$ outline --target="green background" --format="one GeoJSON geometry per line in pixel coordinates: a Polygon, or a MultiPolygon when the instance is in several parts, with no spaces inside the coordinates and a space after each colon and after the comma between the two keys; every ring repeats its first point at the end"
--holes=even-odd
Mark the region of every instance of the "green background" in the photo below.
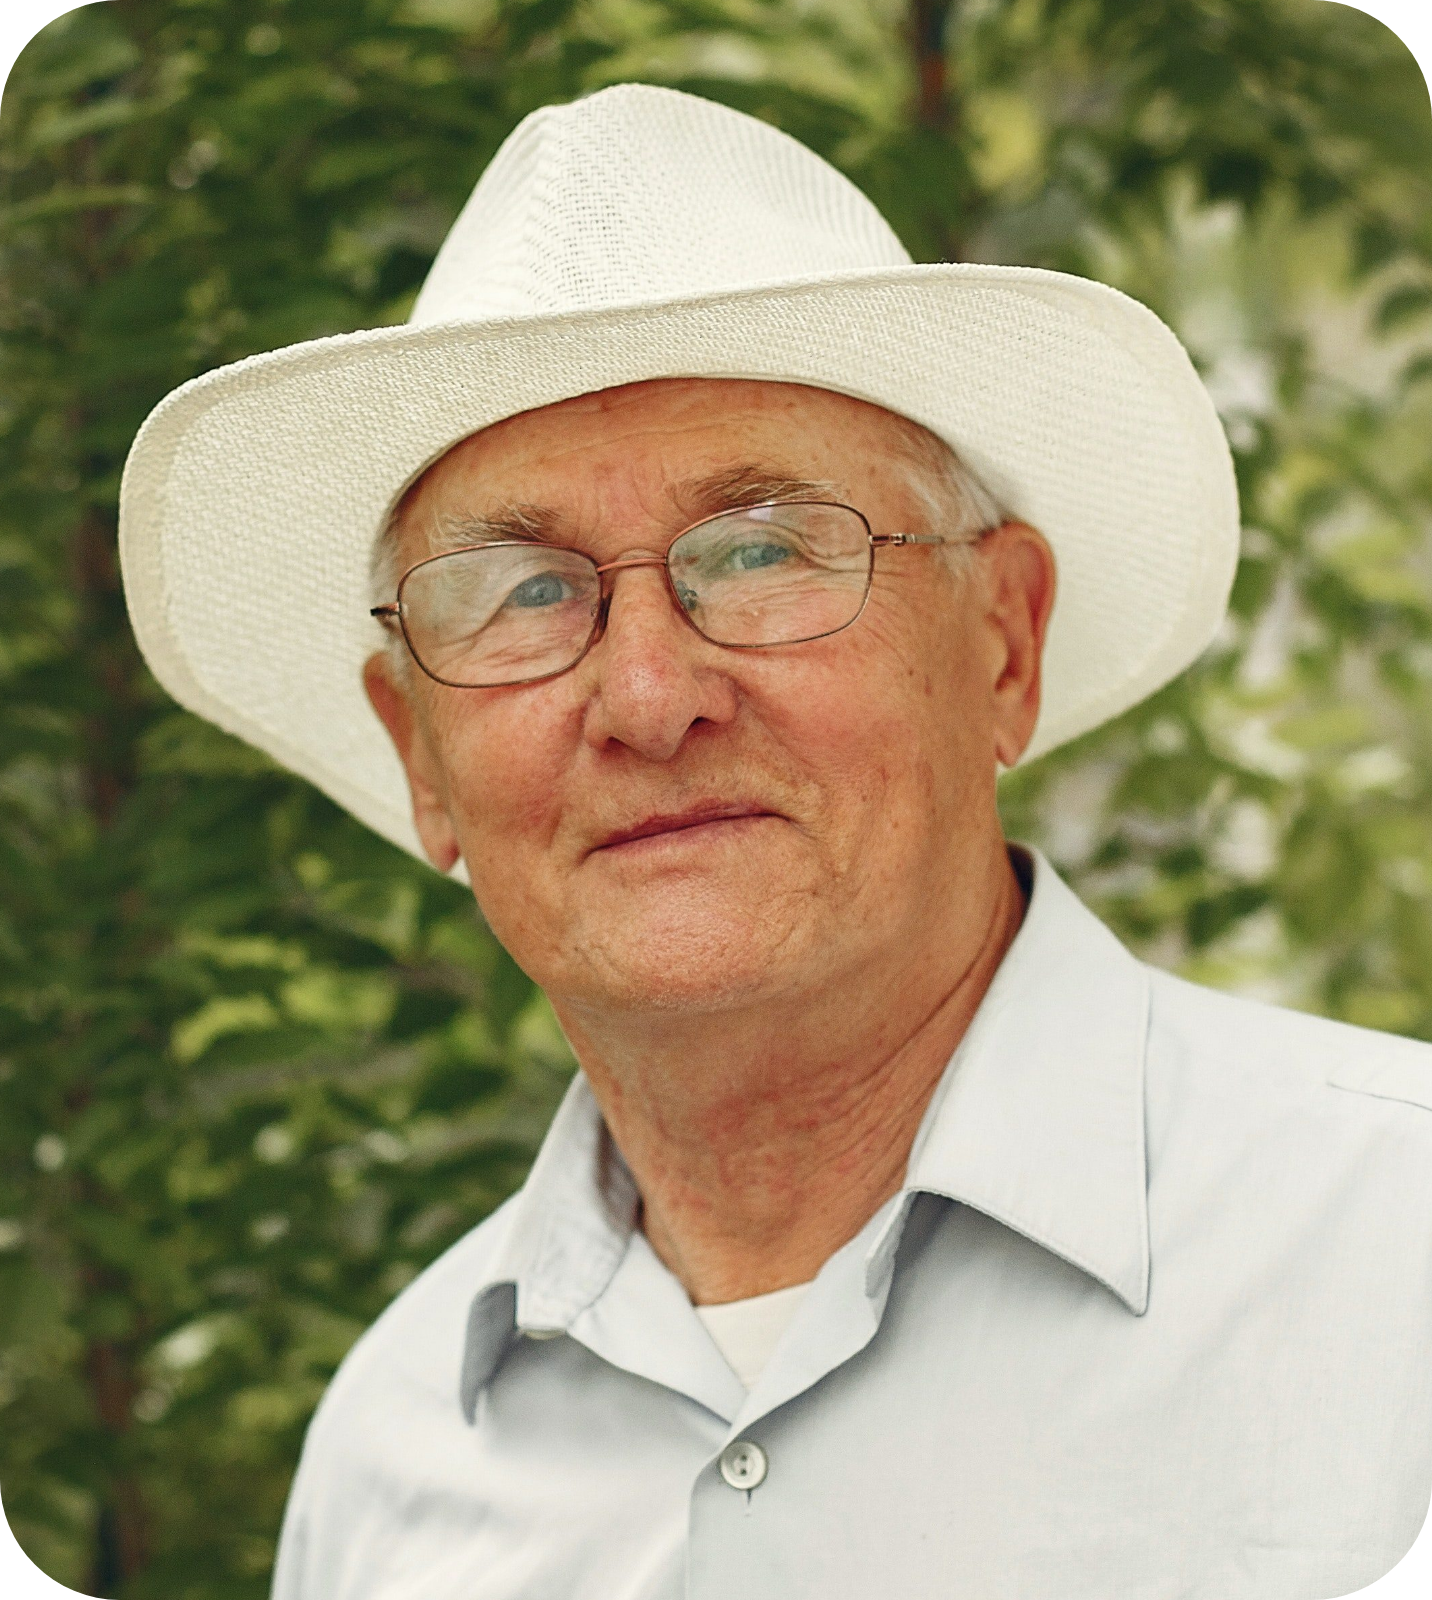
{"type": "Polygon", "coordinates": [[[1432,1039],[1432,118],[1417,65],[1392,34],[1360,13],[1318,0],[466,0],[113,0],[72,12],[33,41],[11,76],[0,112],[0,1470],[6,1515],[32,1558],[69,1586],[127,1600],[247,1600],[265,1593],[279,1515],[307,1417],[347,1345],[414,1273],[517,1186],[572,1064],[544,1001],[487,934],[467,894],[367,834],[315,792],[170,703],[141,666],[125,621],[114,555],[116,489],[127,446],[151,405],[193,373],[284,342],[401,320],[449,223],[502,137],[534,106],[631,77],[691,88],[772,120],[834,160],[879,203],[917,257],[1000,260],[1082,271],[1138,295],[1181,333],[1217,399],[1237,454],[1247,531],[1230,621],[1196,669],[1123,719],[1007,780],[1005,811],[1140,952],[1191,977],[1378,1027],[1432,1039]]]}

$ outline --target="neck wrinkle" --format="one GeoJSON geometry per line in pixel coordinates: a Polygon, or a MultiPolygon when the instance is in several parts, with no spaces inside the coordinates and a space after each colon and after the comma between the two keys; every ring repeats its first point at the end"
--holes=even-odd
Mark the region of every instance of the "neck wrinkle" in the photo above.
{"type": "MultiPolygon", "coordinates": [[[[767,1037],[785,1037],[787,1070],[774,1090],[769,1075],[754,1084],[735,1073],[726,1090],[693,1106],[688,1089],[701,1067],[689,1055],[654,1052],[646,1071],[603,1072],[603,1051],[589,1051],[579,1029],[568,1030],[611,1133],[638,1187],[635,1224],[697,1304],[743,1299],[805,1282],[899,1190],[906,1178],[912,1143],[930,1099],[1021,923],[1028,890],[1000,842],[1004,870],[996,874],[978,944],[956,978],[930,999],[931,983],[910,982],[906,1015],[918,1004],[917,1019],[894,1033],[886,1016],[860,1030],[834,1063],[828,1050],[802,1050],[801,1043],[839,1024],[824,1014],[778,1030],[763,1024],[767,1037]]],[[[715,1073],[741,1057],[739,1043],[730,1042],[730,1054],[707,1052],[715,1073]]],[[[934,961],[929,949],[898,965],[906,978],[934,961]]],[[[874,974],[870,991],[883,1006],[892,993],[874,974]]],[[[632,1056],[616,1057],[630,1070],[632,1056]]]]}

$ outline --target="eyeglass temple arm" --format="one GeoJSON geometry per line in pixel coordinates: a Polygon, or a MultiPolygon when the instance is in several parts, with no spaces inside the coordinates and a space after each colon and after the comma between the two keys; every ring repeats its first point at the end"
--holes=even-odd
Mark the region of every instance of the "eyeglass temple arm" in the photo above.
{"type": "Polygon", "coordinates": [[[932,545],[957,544],[967,542],[965,536],[923,535],[904,533],[885,535],[869,535],[869,543],[874,548],[917,544],[932,545]]]}

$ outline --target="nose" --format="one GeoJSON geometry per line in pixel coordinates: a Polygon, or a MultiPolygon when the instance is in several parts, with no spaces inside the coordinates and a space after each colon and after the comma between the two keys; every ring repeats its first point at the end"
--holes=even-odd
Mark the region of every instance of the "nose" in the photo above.
{"type": "Polygon", "coordinates": [[[615,742],[652,761],[667,761],[678,752],[692,727],[703,722],[718,725],[731,721],[736,709],[736,689],[719,658],[726,654],[682,620],[659,559],[635,553],[603,568],[613,573],[604,632],[577,668],[586,698],[584,738],[597,749],[615,742]]]}

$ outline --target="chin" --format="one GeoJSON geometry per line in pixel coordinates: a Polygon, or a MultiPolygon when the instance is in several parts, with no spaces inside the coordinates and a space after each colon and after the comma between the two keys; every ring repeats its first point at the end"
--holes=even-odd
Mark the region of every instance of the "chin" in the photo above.
{"type": "Polygon", "coordinates": [[[669,971],[638,971],[610,975],[610,980],[591,1000],[608,1008],[617,1007],[629,1013],[680,1015],[713,1015],[738,1010],[770,998],[772,986],[754,981],[711,983],[708,974],[674,974],[669,971]]]}
{"type": "Polygon", "coordinates": [[[669,918],[619,939],[610,928],[582,952],[592,1001],[652,1011],[721,1011],[759,1003],[799,982],[800,947],[807,943],[794,929],[777,927],[759,911],[734,919],[705,919],[693,925],[669,918]]]}

